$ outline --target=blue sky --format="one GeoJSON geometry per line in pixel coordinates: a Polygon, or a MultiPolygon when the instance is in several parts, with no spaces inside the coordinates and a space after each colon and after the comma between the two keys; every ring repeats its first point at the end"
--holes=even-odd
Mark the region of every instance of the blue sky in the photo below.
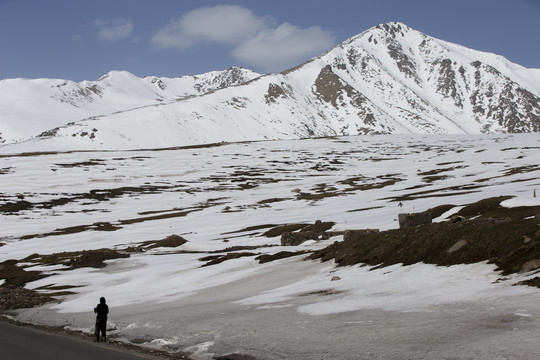
{"type": "Polygon", "coordinates": [[[0,0],[0,79],[23,77],[28,78],[59,78],[77,81],[94,80],[111,70],[126,70],[140,77],[153,75],[171,77],[199,74],[232,66],[242,66],[261,73],[281,71],[327,51],[339,43],[380,23],[398,21],[431,36],[475,49],[499,54],[518,64],[531,68],[540,68],[540,0],[270,0],[235,1],[199,0],[0,0]]]}

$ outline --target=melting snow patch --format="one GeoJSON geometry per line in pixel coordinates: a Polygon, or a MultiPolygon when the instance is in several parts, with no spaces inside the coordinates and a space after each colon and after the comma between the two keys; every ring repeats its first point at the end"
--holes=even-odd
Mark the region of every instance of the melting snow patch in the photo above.
{"type": "Polygon", "coordinates": [[[362,266],[339,268],[331,273],[326,269],[315,275],[290,285],[279,288],[239,301],[242,305],[250,305],[288,304],[294,305],[298,296],[306,293],[321,294],[321,296],[310,298],[312,302],[298,306],[298,311],[312,315],[322,315],[366,309],[378,309],[394,311],[430,311],[433,306],[491,298],[512,294],[516,295],[532,293],[537,289],[522,287],[513,287],[508,283],[495,283],[499,277],[494,265],[482,263],[444,267],[419,263],[409,266],[395,265],[378,269],[362,266]],[[331,282],[332,276],[340,276],[341,282],[331,282]],[[322,288],[334,291],[320,292],[322,288]]]}

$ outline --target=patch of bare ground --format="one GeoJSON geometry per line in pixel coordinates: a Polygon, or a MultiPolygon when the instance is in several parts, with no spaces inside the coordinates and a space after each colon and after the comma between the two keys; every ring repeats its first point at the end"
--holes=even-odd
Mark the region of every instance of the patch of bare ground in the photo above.
{"type": "Polygon", "coordinates": [[[380,208],[382,208],[385,206],[374,206],[376,207],[362,208],[349,210],[346,212],[358,212],[367,211],[380,208]]]}
{"type": "MultiPolygon", "coordinates": [[[[540,170],[540,165],[528,165],[526,166],[514,167],[506,169],[501,175],[488,178],[483,178],[475,180],[475,182],[486,182],[495,179],[505,178],[510,177],[514,175],[526,174],[538,171],[540,170]]],[[[510,182],[522,182],[534,180],[537,180],[537,177],[532,177],[534,178],[518,179],[513,180],[510,182]]],[[[482,164],[487,164],[486,162],[482,164]]]]}
{"type": "Polygon", "coordinates": [[[26,271],[23,267],[19,266],[17,260],[6,260],[0,264],[0,279],[4,279],[4,283],[0,287],[1,288],[22,288],[26,283],[38,280],[45,277],[40,271],[26,271]]]}
{"type": "Polygon", "coordinates": [[[35,291],[26,289],[22,287],[13,288],[1,286],[0,289],[0,312],[4,312],[21,308],[31,308],[35,306],[39,306],[47,303],[53,300],[50,296],[41,294],[35,291]]]}
{"type": "Polygon", "coordinates": [[[131,256],[126,253],[108,249],[100,249],[98,250],[90,250],[78,252],[67,252],[45,255],[33,254],[22,260],[6,260],[0,264],[0,277],[4,282],[0,287],[0,310],[9,310],[30,307],[43,304],[52,301],[56,301],[54,297],[73,293],[68,291],[76,286],[55,287],[51,285],[34,290],[23,288],[27,283],[48,277],[48,275],[41,271],[31,270],[26,269],[36,265],[63,265],[65,267],[56,271],[71,270],[78,268],[87,267],[101,268],[106,265],[104,261],[112,259],[123,258],[131,256]],[[45,294],[41,291],[47,291],[45,294]]]}
{"type": "Polygon", "coordinates": [[[241,258],[242,257],[250,257],[258,255],[257,253],[245,252],[232,252],[224,255],[212,255],[200,258],[199,261],[206,262],[206,263],[202,265],[202,267],[214,265],[221,263],[228,260],[241,258]]]}
{"type": "Polygon", "coordinates": [[[446,204],[444,205],[440,205],[430,209],[426,210],[426,212],[428,212],[432,214],[432,218],[434,219],[439,217],[448,211],[455,207],[455,205],[446,204]]]}
{"type": "Polygon", "coordinates": [[[65,270],[71,270],[84,267],[102,268],[106,266],[105,261],[120,258],[126,258],[130,256],[128,253],[109,249],[99,249],[97,250],[85,250],[78,252],[66,252],[50,254],[46,255],[34,254],[22,260],[22,262],[30,262],[39,265],[56,265],[61,264],[66,266],[65,270]]]}
{"type": "Polygon", "coordinates": [[[398,174],[388,174],[371,178],[360,176],[353,177],[338,181],[336,186],[324,183],[318,184],[312,188],[310,192],[297,191],[296,200],[305,200],[316,201],[332,197],[348,195],[358,191],[364,191],[376,189],[381,189],[395,184],[405,179],[398,174]],[[344,184],[346,187],[343,188],[344,184]]]}
{"type": "Polygon", "coordinates": [[[417,175],[422,176],[430,176],[437,175],[441,173],[452,171],[459,169],[467,168],[469,166],[467,165],[460,165],[462,166],[457,166],[446,168],[440,168],[427,171],[421,171],[417,173],[417,175]]]}
{"type": "Polygon", "coordinates": [[[312,252],[307,250],[303,250],[301,251],[281,251],[274,254],[264,254],[258,256],[254,259],[259,261],[259,264],[261,264],[290,257],[302,255],[312,252]]]}
{"type": "Polygon", "coordinates": [[[258,204],[262,204],[260,205],[273,203],[280,202],[289,200],[292,198],[268,198],[270,199],[265,199],[258,202],[256,203],[258,204]]]}
{"type": "Polygon", "coordinates": [[[55,164],[57,167],[66,168],[87,167],[92,166],[105,165],[105,160],[101,159],[92,159],[90,160],[81,162],[69,163],[61,163],[55,164]]]}
{"type": "Polygon", "coordinates": [[[173,234],[161,240],[154,240],[146,241],[139,245],[135,247],[130,247],[125,251],[132,252],[140,252],[148,250],[162,247],[167,248],[175,248],[180,246],[188,242],[188,241],[181,236],[173,234]]]}
{"type": "Polygon", "coordinates": [[[234,234],[239,233],[250,232],[258,230],[276,227],[278,225],[272,224],[262,224],[264,225],[259,225],[248,227],[238,230],[230,232],[223,233],[222,235],[234,234]]]}
{"type": "Polygon", "coordinates": [[[299,231],[300,232],[305,232],[322,233],[332,228],[336,224],[333,222],[322,222],[318,221],[314,224],[297,223],[295,224],[287,224],[275,226],[264,233],[263,236],[268,237],[273,237],[280,236],[286,233],[299,231]]]}
{"type": "Polygon", "coordinates": [[[460,185],[442,188],[439,188],[415,192],[398,196],[392,197],[386,197],[378,200],[387,200],[396,202],[409,201],[421,198],[438,197],[442,197],[460,195],[464,195],[473,193],[478,192],[480,188],[487,186],[488,185],[469,184],[464,185],[460,185]]]}
{"type": "Polygon", "coordinates": [[[20,237],[21,240],[26,240],[36,238],[42,238],[52,236],[56,236],[72,234],[88,231],[115,231],[123,228],[123,225],[128,225],[145,222],[179,217],[183,217],[192,212],[202,210],[202,208],[198,208],[189,210],[167,213],[162,213],[158,215],[119,220],[116,223],[112,224],[108,222],[100,222],[88,225],[80,225],[56,229],[50,232],[38,234],[31,234],[20,237]]]}
{"type": "Polygon", "coordinates": [[[56,229],[51,232],[39,234],[31,234],[20,237],[21,240],[26,240],[36,238],[41,238],[45,237],[72,234],[78,233],[86,231],[114,231],[119,229],[122,227],[106,222],[100,222],[89,225],[82,225],[74,226],[63,228],[56,229]]]}
{"type": "Polygon", "coordinates": [[[106,189],[95,189],[85,193],[71,194],[47,201],[39,202],[30,202],[25,200],[21,200],[14,202],[10,202],[0,205],[0,212],[8,214],[26,210],[39,209],[50,209],[54,207],[68,204],[73,202],[87,200],[97,201],[100,202],[124,196],[133,196],[143,194],[154,194],[172,189],[172,186],[164,186],[145,185],[137,187],[125,187],[106,189]]]}
{"type": "MultiPolygon", "coordinates": [[[[462,221],[456,222],[451,221],[424,225],[369,234],[335,243],[324,249],[315,252],[308,258],[326,261],[332,260],[340,266],[363,264],[380,267],[396,264],[408,265],[420,262],[445,266],[460,264],[467,264],[485,261],[496,265],[503,275],[519,272],[525,263],[540,258],[540,206],[528,207],[504,208],[499,204],[509,197],[501,196],[480,201],[464,207],[458,214],[463,217],[462,221]]],[[[434,208],[442,214],[450,205],[434,208]]],[[[531,280],[530,284],[534,285],[539,283],[531,280]]]]}

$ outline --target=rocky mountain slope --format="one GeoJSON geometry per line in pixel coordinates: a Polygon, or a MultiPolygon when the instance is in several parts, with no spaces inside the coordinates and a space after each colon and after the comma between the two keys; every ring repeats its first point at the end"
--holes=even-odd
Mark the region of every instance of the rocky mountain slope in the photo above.
{"type": "MultiPolygon", "coordinates": [[[[201,76],[207,80],[202,86],[192,78],[169,79],[145,78],[146,88],[123,86],[116,88],[106,88],[93,83],[82,85],[70,84],[69,90],[50,95],[39,96],[38,90],[30,97],[42,102],[66,103],[72,105],[71,120],[78,115],[80,120],[68,125],[54,127],[23,146],[37,149],[92,148],[117,149],[168,147],[227,141],[300,138],[342,135],[410,133],[443,134],[515,133],[540,131],[540,70],[524,68],[496,55],[473,50],[430,37],[399,23],[390,23],[377,26],[344,42],[328,52],[297,67],[283,72],[259,77],[247,71],[236,70],[239,74],[234,81],[219,82],[215,74],[201,76]]],[[[28,119],[47,125],[58,118],[59,111],[40,113],[39,106],[32,105],[23,119],[10,118],[23,127],[28,119]]],[[[1,131],[4,143],[15,138],[6,135],[5,124],[12,107],[4,103],[2,107],[1,131]]],[[[126,78],[124,85],[138,79],[126,73],[112,73],[126,78]]],[[[29,94],[22,94],[18,99],[29,100],[29,94]]],[[[64,122],[68,116],[66,112],[61,115],[64,122]]]]}

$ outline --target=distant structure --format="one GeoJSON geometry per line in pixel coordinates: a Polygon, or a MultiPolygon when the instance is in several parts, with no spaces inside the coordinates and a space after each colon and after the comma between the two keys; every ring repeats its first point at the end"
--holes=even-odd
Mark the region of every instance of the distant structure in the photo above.
{"type": "Polygon", "coordinates": [[[398,214],[399,225],[401,229],[402,228],[412,227],[420,225],[432,223],[432,214],[429,212],[424,212],[422,213],[402,213],[398,214]]]}

